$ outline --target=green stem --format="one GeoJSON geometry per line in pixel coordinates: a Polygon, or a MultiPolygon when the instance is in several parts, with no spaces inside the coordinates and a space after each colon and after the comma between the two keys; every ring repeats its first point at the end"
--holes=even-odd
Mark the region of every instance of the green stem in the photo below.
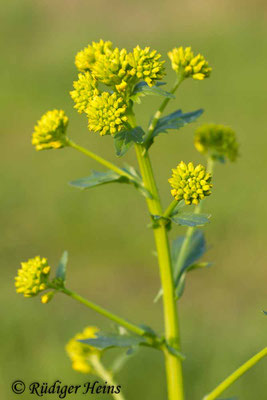
{"type": "MultiPolygon", "coordinates": [[[[180,351],[180,338],[178,320],[178,316],[174,294],[174,286],[170,254],[169,243],[166,228],[164,222],[154,229],[154,234],[158,257],[163,293],[164,320],[165,324],[165,335],[168,344],[180,351]]],[[[152,215],[162,215],[162,209],[148,153],[144,151],[143,145],[135,145],[137,157],[144,184],[152,195],[152,199],[146,199],[149,211],[152,215]]],[[[166,370],[169,400],[184,400],[183,385],[182,364],[180,359],[168,352],[166,348],[164,352],[165,358],[166,370]]]]}
{"type": "MultiPolygon", "coordinates": [[[[90,356],[90,361],[95,371],[100,378],[109,385],[116,387],[119,385],[116,382],[113,377],[113,374],[104,367],[100,360],[98,356],[97,355],[94,357],[90,356]]],[[[121,392],[119,393],[111,393],[115,400],[126,400],[121,392]]]]}
{"type": "Polygon", "coordinates": [[[146,335],[146,331],[138,326],[129,322],[126,320],[116,315],[96,304],[86,299],[74,292],[63,287],[60,291],[67,295],[84,305],[102,315],[111,320],[119,325],[136,334],[141,336],[145,336],[146,335]]]}
{"type": "MultiPolygon", "coordinates": [[[[179,273],[188,255],[188,252],[190,248],[190,242],[193,235],[197,228],[193,227],[189,227],[186,232],[185,237],[180,250],[177,262],[177,269],[178,275],[176,279],[178,280],[179,278],[179,273]]],[[[207,172],[211,173],[212,174],[214,162],[211,158],[208,158],[207,165],[207,172]]],[[[195,214],[199,214],[201,212],[203,201],[201,201],[195,208],[194,212],[195,214]]],[[[177,280],[174,285],[177,286],[177,280]]]]}
{"type": "Polygon", "coordinates": [[[73,142],[72,140],[68,139],[67,144],[71,147],[77,150],[85,155],[89,157],[108,168],[108,169],[112,170],[121,176],[124,176],[131,180],[133,179],[133,177],[125,171],[107,160],[90,151],[79,145],[73,142]]]}
{"type": "Polygon", "coordinates": [[[178,201],[174,199],[167,208],[163,214],[163,217],[166,218],[170,217],[172,214],[174,210],[178,204],[178,201]]]}
{"type": "MultiPolygon", "coordinates": [[[[156,127],[157,123],[166,107],[171,99],[172,98],[165,98],[159,108],[154,115],[149,126],[147,135],[146,136],[144,142],[144,143],[147,148],[147,144],[149,147],[149,142],[150,142],[154,131],[156,127]]],[[[183,80],[183,78],[181,78],[177,80],[174,85],[170,92],[171,93],[173,94],[178,88],[182,82],[183,80]]]]}
{"type": "Polygon", "coordinates": [[[250,369],[258,362],[267,355],[267,347],[265,347],[265,348],[255,355],[245,363],[233,373],[228,377],[211,392],[207,395],[205,396],[203,400],[213,400],[217,398],[230,386],[250,369]]]}

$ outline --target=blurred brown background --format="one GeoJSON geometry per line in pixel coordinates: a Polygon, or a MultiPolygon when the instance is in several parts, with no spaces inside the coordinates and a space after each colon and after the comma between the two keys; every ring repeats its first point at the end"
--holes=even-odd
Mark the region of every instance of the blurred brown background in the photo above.
{"type": "MultiPolygon", "coordinates": [[[[2,58],[1,67],[1,188],[0,195],[1,231],[1,345],[0,390],[1,398],[15,399],[9,387],[14,379],[49,381],[59,379],[67,384],[85,382],[88,378],[73,371],[64,350],[65,342],[86,325],[96,324],[109,330],[110,324],[85,308],[59,295],[48,306],[41,305],[39,299],[26,300],[15,293],[13,279],[21,261],[39,254],[47,257],[52,266],[56,264],[63,250],[69,250],[68,285],[90,299],[136,322],[143,322],[162,332],[161,304],[152,302],[159,285],[152,232],[145,227],[149,220],[144,200],[132,187],[114,184],[83,192],[67,185],[68,181],[90,174],[91,169],[101,169],[93,162],[70,149],[36,153],[30,142],[33,125],[47,109],[63,108],[70,117],[69,134],[74,140],[120,165],[124,161],[116,159],[111,138],[102,138],[87,131],[86,118],[77,114],[68,93],[77,74],[74,65],[75,54],[93,40],[112,40],[116,46],[130,49],[138,44],[158,49],[167,60],[166,51],[180,45],[191,45],[194,50],[205,55],[213,68],[211,78],[203,82],[185,81],[169,111],[179,108],[189,112],[203,106],[205,113],[196,123],[176,132],[160,136],[153,147],[151,156],[165,204],[171,200],[167,181],[171,169],[180,161],[204,161],[193,147],[193,130],[203,122],[225,123],[236,129],[241,146],[241,157],[235,165],[218,165],[215,172],[213,195],[206,201],[205,209],[213,214],[212,222],[205,230],[210,249],[205,259],[215,263],[211,269],[194,273],[188,277],[185,293],[180,305],[185,372],[187,399],[199,399],[229,373],[266,344],[267,320],[260,311],[267,308],[266,234],[266,144],[266,122],[267,4],[263,1],[135,1],[0,0],[1,16],[0,35],[2,58]]],[[[129,400],[138,398],[160,400],[166,398],[163,360],[157,352],[144,350],[129,362],[118,379],[129,400]]],[[[263,361],[230,389],[225,397],[237,396],[243,400],[266,400],[266,361],[263,361]]],[[[138,120],[145,127],[161,98],[146,97],[137,109],[138,120]]],[[[174,76],[167,61],[167,82],[171,84],[174,76]]],[[[124,160],[136,165],[132,150],[124,160]]],[[[184,232],[176,227],[171,234],[173,238],[184,232]]]]}

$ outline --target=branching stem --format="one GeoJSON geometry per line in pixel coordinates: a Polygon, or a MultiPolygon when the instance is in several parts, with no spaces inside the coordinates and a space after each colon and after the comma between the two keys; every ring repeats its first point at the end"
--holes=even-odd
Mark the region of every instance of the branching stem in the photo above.
{"type": "Polygon", "coordinates": [[[203,400],[212,400],[216,399],[229,387],[237,380],[241,377],[258,362],[267,355],[267,347],[265,347],[265,348],[255,355],[240,367],[215,388],[212,392],[205,396],[203,400]]]}

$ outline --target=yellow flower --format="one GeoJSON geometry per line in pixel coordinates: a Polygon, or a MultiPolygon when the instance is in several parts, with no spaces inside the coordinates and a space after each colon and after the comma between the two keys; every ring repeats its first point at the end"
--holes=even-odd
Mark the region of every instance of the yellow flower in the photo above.
{"type": "Polygon", "coordinates": [[[237,159],[239,151],[239,145],[236,139],[236,134],[230,127],[222,125],[210,124],[204,124],[196,130],[195,134],[194,143],[197,150],[201,153],[210,155],[214,159],[220,160],[224,161],[227,157],[230,161],[234,161],[237,159]]]}
{"type": "Polygon", "coordinates": [[[74,109],[75,108],[77,109],[79,113],[85,112],[85,111],[88,106],[89,102],[94,96],[99,94],[99,92],[97,88],[97,83],[95,79],[89,72],[85,72],[84,74],[80,73],[79,75],[78,73],[78,80],[73,82],[74,90],[70,92],[70,94],[75,103],[74,109]]]}
{"type": "Polygon", "coordinates": [[[174,48],[174,49],[168,53],[168,55],[171,61],[173,70],[182,78],[186,78],[191,77],[197,80],[202,80],[210,76],[212,69],[208,64],[203,55],[199,54],[195,57],[190,47],[182,48],[184,47],[174,48]]]}
{"type": "Polygon", "coordinates": [[[62,110],[52,110],[54,111],[49,111],[41,117],[34,129],[32,137],[32,144],[35,146],[36,150],[57,149],[64,147],[66,144],[66,131],[68,123],[68,118],[62,110]]]}
{"type": "Polygon", "coordinates": [[[142,49],[138,46],[133,49],[133,52],[128,54],[128,61],[130,65],[131,69],[129,70],[129,74],[137,80],[144,80],[149,86],[153,86],[157,80],[161,80],[164,75],[164,67],[163,65],[165,61],[160,61],[161,55],[155,50],[151,51],[149,47],[144,48],[146,49],[142,49]]]}
{"type": "Polygon", "coordinates": [[[47,289],[48,279],[50,271],[50,267],[47,262],[47,258],[36,257],[25,262],[21,262],[21,267],[18,271],[18,274],[15,278],[15,285],[17,293],[23,293],[25,297],[31,297],[36,295],[43,290],[47,289]]]}
{"type": "Polygon", "coordinates": [[[113,42],[100,40],[99,42],[92,42],[92,44],[85,48],[81,51],[77,53],[75,60],[75,64],[78,70],[82,72],[89,71],[90,71],[92,67],[100,55],[107,54],[109,54],[112,50],[112,43],[113,42]]]}
{"type": "Polygon", "coordinates": [[[113,135],[118,132],[125,128],[125,124],[127,120],[126,111],[126,105],[124,102],[122,97],[115,93],[111,94],[107,92],[103,92],[102,94],[93,98],[90,102],[86,111],[88,118],[88,124],[89,130],[100,133],[100,135],[104,135],[109,134],[113,135]]]}
{"type": "Polygon", "coordinates": [[[171,193],[174,198],[178,201],[184,200],[187,205],[193,204],[197,205],[201,199],[211,194],[210,188],[212,188],[211,179],[211,174],[206,172],[205,167],[200,164],[195,167],[191,161],[187,166],[182,160],[176,168],[172,170],[172,177],[168,180],[172,188],[171,193]]]}
{"type": "Polygon", "coordinates": [[[101,352],[98,350],[86,344],[82,343],[77,340],[87,339],[96,337],[96,333],[100,330],[97,327],[88,326],[82,332],[77,334],[67,343],[66,347],[66,351],[68,355],[72,362],[72,368],[77,371],[84,373],[88,373],[92,372],[93,367],[90,362],[94,357],[100,357],[101,352]]]}

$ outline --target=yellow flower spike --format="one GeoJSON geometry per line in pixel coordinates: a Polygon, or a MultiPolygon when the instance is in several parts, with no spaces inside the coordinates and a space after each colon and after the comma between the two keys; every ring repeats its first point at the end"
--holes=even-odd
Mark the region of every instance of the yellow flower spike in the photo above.
{"type": "Polygon", "coordinates": [[[197,205],[201,199],[211,194],[210,188],[212,188],[211,179],[211,174],[207,173],[205,167],[200,164],[195,167],[191,161],[188,165],[181,161],[176,168],[172,170],[172,177],[168,180],[171,186],[171,193],[174,198],[178,201],[184,200],[187,205],[193,204],[197,205]]]}
{"type": "Polygon", "coordinates": [[[32,136],[32,143],[35,147],[37,151],[41,150],[52,149],[58,149],[66,146],[66,131],[68,123],[68,118],[62,110],[52,110],[54,111],[49,111],[41,117],[34,129],[32,136]]]}
{"type": "Polygon", "coordinates": [[[30,259],[26,262],[21,262],[21,269],[18,270],[18,274],[15,278],[15,285],[17,293],[23,293],[25,297],[32,297],[44,290],[48,288],[48,281],[50,269],[45,258],[41,259],[38,255],[36,258],[30,259]]]}
{"type": "Polygon", "coordinates": [[[75,104],[74,108],[76,108],[77,109],[79,113],[85,112],[85,111],[88,106],[89,102],[94,96],[99,94],[99,92],[97,88],[97,82],[95,78],[93,77],[91,73],[87,72],[78,74],[78,80],[73,82],[73,84],[74,90],[70,92],[70,94],[75,104]]]}
{"type": "Polygon", "coordinates": [[[146,49],[142,49],[138,46],[132,50],[134,51],[128,55],[128,60],[130,67],[129,73],[132,77],[136,77],[138,81],[139,80],[144,80],[149,86],[153,86],[157,81],[162,79],[164,75],[164,61],[160,61],[161,55],[155,50],[151,51],[149,47],[144,48],[146,49]]]}
{"type": "Polygon", "coordinates": [[[78,70],[82,72],[89,71],[91,70],[94,64],[102,54],[109,54],[112,50],[112,43],[113,42],[100,40],[99,42],[92,42],[92,44],[87,46],[86,48],[77,53],[75,60],[75,64],[78,70]]]}
{"type": "Polygon", "coordinates": [[[100,135],[104,135],[109,134],[113,135],[121,130],[127,126],[125,124],[127,120],[126,111],[127,107],[122,97],[121,97],[116,93],[111,94],[108,92],[103,92],[100,96],[95,96],[90,102],[86,111],[88,118],[88,126],[89,130],[100,133],[100,135]]]}
{"type": "Polygon", "coordinates": [[[210,156],[215,160],[219,160],[223,161],[227,158],[231,161],[236,161],[239,154],[239,145],[236,139],[236,134],[230,127],[222,125],[210,124],[204,124],[196,130],[195,134],[194,143],[197,150],[201,153],[210,156]]]}
{"type": "Polygon", "coordinates": [[[87,339],[96,337],[96,333],[100,330],[96,327],[88,326],[82,332],[77,334],[67,343],[66,347],[66,351],[68,355],[72,362],[72,368],[77,371],[83,373],[88,373],[92,372],[93,368],[89,361],[91,357],[101,357],[101,351],[94,348],[86,344],[80,342],[77,340],[87,339]]]}
{"type": "Polygon", "coordinates": [[[205,58],[200,53],[195,57],[190,47],[182,48],[184,47],[178,47],[180,48],[175,48],[171,51],[167,53],[171,61],[173,70],[183,79],[191,77],[196,80],[202,80],[210,76],[212,69],[208,64],[205,58]]]}

